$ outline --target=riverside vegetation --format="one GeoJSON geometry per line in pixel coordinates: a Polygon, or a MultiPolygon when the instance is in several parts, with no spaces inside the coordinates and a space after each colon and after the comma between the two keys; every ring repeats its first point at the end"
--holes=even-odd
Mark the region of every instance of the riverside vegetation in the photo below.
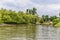
{"type": "Polygon", "coordinates": [[[27,9],[25,13],[22,11],[18,11],[18,12],[10,10],[7,10],[2,8],[0,11],[0,23],[4,23],[15,24],[26,24],[30,23],[35,24],[37,21],[38,23],[39,18],[36,12],[36,9],[35,8],[31,9],[27,9]]]}
{"type": "MultiPolygon", "coordinates": [[[[51,21],[53,25],[59,25],[60,27],[60,18],[56,16],[54,16],[42,15],[42,17],[39,17],[39,16],[36,11],[38,9],[34,8],[30,9],[26,9],[26,12],[20,11],[16,12],[16,11],[4,9],[2,9],[4,8],[0,9],[0,25],[1,23],[10,24],[51,24],[51,21]]],[[[59,15],[60,17],[60,12],[59,15]]]]}

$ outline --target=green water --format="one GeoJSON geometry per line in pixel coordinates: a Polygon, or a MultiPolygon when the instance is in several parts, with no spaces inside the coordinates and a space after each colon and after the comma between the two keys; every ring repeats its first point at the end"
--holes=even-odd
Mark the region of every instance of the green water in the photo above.
{"type": "Polygon", "coordinates": [[[60,28],[55,28],[52,26],[48,26],[36,25],[14,25],[16,26],[11,26],[7,27],[9,26],[1,27],[0,28],[0,40],[59,40],[60,38],[60,28]]]}

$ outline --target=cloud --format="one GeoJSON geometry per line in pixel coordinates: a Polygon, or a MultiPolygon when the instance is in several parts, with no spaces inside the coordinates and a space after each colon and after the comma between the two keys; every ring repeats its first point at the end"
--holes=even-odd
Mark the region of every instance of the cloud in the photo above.
{"type": "Polygon", "coordinates": [[[24,11],[29,8],[30,9],[34,7],[37,8],[37,11],[39,15],[47,15],[45,14],[52,15],[50,14],[54,15],[58,14],[58,13],[60,10],[60,3],[57,2],[60,2],[60,1],[56,0],[55,1],[51,0],[50,1],[46,0],[47,1],[43,0],[39,0],[41,1],[36,0],[32,1],[34,0],[0,0],[0,8],[6,8],[7,9],[18,10],[16,11],[20,10],[24,11]],[[47,3],[48,3],[48,4],[47,5],[47,3]],[[56,3],[56,4],[55,5],[55,3],[56,3]]]}
{"type": "Polygon", "coordinates": [[[49,4],[51,5],[47,5],[48,9],[55,10],[56,10],[60,9],[60,4],[49,4]]]}
{"type": "Polygon", "coordinates": [[[27,6],[28,3],[29,5],[30,1],[31,0],[0,0],[0,8],[11,8],[15,9],[21,7],[27,6]]]}

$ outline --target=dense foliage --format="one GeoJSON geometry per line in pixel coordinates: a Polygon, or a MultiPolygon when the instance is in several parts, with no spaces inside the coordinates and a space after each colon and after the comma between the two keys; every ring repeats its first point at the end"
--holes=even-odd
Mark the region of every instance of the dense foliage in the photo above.
{"type": "Polygon", "coordinates": [[[36,21],[37,23],[39,18],[36,11],[36,8],[30,9],[32,10],[28,9],[27,10],[25,13],[22,11],[18,11],[18,12],[10,10],[7,10],[2,8],[0,11],[0,23],[19,23],[23,24],[34,23],[35,25],[36,21]]]}
{"type": "Polygon", "coordinates": [[[56,25],[60,20],[59,17],[55,16],[50,16],[50,17],[47,15],[42,15],[42,18],[40,19],[40,23],[48,23],[52,22],[54,24],[52,25],[56,25]]]}
{"type": "Polygon", "coordinates": [[[57,24],[59,22],[59,18],[56,16],[51,16],[50,19],[53,23],[53,25],[57,24]]]}
{"type": "MultiPolygon", "coordinates": [[[[42,17],[39,17],[36,11],[38,9],[35,8],[31,9],[27,9],[26,12],[21,11],[15,12],[17,11],[7,10],[2,8],[1,10],[0,8],[0,23],[4,23],[15,24],[31,24],[29,23],[34,24],[38,23],[39,24],[48,23],[52,22],[53,24],[54,25],[58,23],[59,21],[60,23],[60,17],[55,16],[42,15],[42,17]]],[[[59,15],[60,16],[60,12],[59,15]]]]}
{"type": "Polygon", "coordinates": [[[46,22],[49,21],[49,16],[47,15],[42,15],[42,17],[40,21],[40,23],[46,22]]]}

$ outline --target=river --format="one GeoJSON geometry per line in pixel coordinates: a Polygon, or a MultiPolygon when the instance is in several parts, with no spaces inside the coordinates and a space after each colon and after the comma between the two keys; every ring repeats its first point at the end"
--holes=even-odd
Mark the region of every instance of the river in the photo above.
{"type": "Polygon", "coordinates": [[[0,40],[60,40],[60,28],[56,28],[52,26],[39,25],[16,25],[14,26],[8,26],[0,27],[0,40]]]}

